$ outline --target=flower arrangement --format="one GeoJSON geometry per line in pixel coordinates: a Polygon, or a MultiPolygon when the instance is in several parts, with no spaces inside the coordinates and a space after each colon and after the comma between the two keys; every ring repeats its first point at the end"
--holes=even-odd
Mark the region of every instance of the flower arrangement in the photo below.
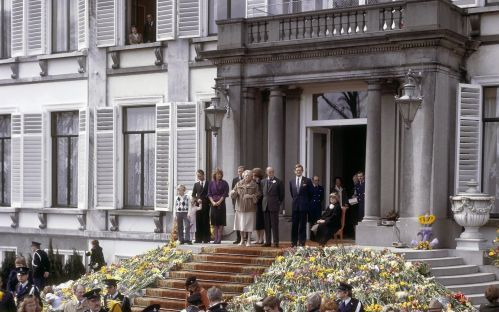
{"type": "Polygon", "coordinates": [[[493,264],[497,267],[499,267],[499,229],[496,229],[496,237],[493,242],[493,246],[489,249],[488,253],[488,257],[491,259],[493,264]]]}
{"type": "Polygon", "coordinates": [[[86,274],[76,281],[69,281],[54,287],[61,290],[63,301],[71,300],[73,296],[72,288],[75,283],[83,285],[86,289],[99,288],[105,289],[103,280],[111,278],[117,279],[119,289],[123,294],[133,297],[140,293],[141,290],[154,283],[157,279],[162,277],[169,271],[176,268],[180,264],[185,262],[191,258],[192,252],[178,249],[173,241],[170,244],[147,251],[146,253],[129,258],[117,263],[102,267],[100,271],[86,274]]]}
{"type": "Polygon", "coordinates": [[[437,238],[433,238],[431,241],[433,235],[432,231],[431,226],[436,220],[436,216],[432,214],[427,213],[418,217],[419,222],[423,227],[417,234],[419,241],[413,240],[411,243],[414,249],[423,250],[429,250],[436,246],[439,242],[437,238]]]}
{"type": "Polygon", "coordinates": [[[240,296],[233,298],[229,304],[230,311],[247,312],[252,311],[253,303],[269,295],[275,295],[281,299],[281,306],[284,311],[290,311],[301,312],[306,311],[305,301],[308,294],[318,291],[327,299],[336,299],[336,286],[340,281],[344,281],[352,285],[354,296],[363,302],[365,311],[369,312],[382,311],[387,305],[403,311],[426,311],[432,298],[447,297],[454,312],[476,311],[469,301],[456,299],[453,294],[443,286],[435,282],[433,277],[424,276],[418,272],[428,272],[428,266],[421,263],[406,262],[401,255],[392,253],[387,250],[379,251],[368,249],[337,247],[318,248],[308,247],[294,250],[288,250],[286,255],[277,257],[273,265],[251,285],[245,293],[240,296]]]}

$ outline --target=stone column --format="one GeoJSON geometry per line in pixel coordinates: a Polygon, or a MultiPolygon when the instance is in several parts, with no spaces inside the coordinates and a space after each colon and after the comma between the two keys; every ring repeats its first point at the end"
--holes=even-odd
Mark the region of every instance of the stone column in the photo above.
{"type": "Polygon", "coordinates": [[[368,84],[367,122],[366,153],[366,168],[365,177],[366,181],[365,196],[365,211],[364,222],[376,222],[380,215],[381,187],[381,101],[381,82],[378,80],[370,80],[368,84]]]}
{"type": "Polygon", "coordinates": [[[284,111],[283,94],[281,88],[277,87],[272,87],[270,91],[270,95],[268,109],[268,165],[273,167],[275,171],[275,175],[278,177],[284,177],[284,111]]]}

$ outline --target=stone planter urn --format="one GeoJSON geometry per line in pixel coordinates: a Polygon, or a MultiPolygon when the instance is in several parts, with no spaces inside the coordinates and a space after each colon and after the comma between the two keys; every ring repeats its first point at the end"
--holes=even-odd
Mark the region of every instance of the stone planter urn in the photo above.
{"type": "Polygon", "coordinates": [[[467,250],[481,250],[486,249],[486,240],[480,232],[479,228],[487,223],[490,216],[490,212],[494,205],[495,201],[495,197],[481,193],[478,189],[478,183],[472,179],[467,183],[468,189],[464,192],[459,193],[455,196],[451,196],[450,200],[455,221],[460,225],[464,227],[465,231],[456,239],[457,245],[456,249],[467,250]]]}

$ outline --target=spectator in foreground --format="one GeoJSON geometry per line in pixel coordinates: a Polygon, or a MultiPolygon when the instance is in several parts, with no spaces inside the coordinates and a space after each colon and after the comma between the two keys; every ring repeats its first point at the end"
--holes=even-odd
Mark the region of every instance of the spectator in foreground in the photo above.
{"type": "Polygon", "coordinates": [[[345,312],[349,311],[354,312],[359,312],[364,311],[362,304],[359,300],[353,298],[352,291],[352,286],[344,282],[340,282],[337,291],[337,295],[339,299],[337,302],[339,306],[338,312],[345,312]]]}
{"type": "Polygon", "coordinates": [[[3,285],[2,279],[0,277],[0,311],[5,312],[15,312],[16,310],[15,302],[12,294],[8,291],[4,290],[3,285]]]}
{"type": "Polygon", "coordinates": [[[192,293],[187,299],[188,306],[181,312],[197,312],[204,311],[206,310],[199,308],[204,305],[203,304],[201,299],[201,295],[198,293],[192,293]]]}
{"type": "Polygon", "coordinates": [[[92,272],[96,272],[100,270],[102,266],[106,265],[103,254],[102,249],[99,245],[99,241],[93,239],[91,243],[92,247],[90,251],[86,253],[86,256],[90,256],[90,261],[89,265],[90,269],[92,272]]]}
{"type": "Polygon", "coordinates": [[[306,302],[307,312],[320,312],[321,302],[322,299],[320,293],[318,292],[314,292],[316,293],[309,294],[306,299],[306,302]]]}
{"type": "Polygon", "coordinates": [[[66,303],[64,307],[64,312],[82,312],[86,310],[87,309],[87,305],[85,301],[83,296],[85,292],[85,288],[83,285],[79,284],[75,284],[73,287],[73,292],[75,299],[72,300],[66,303]]]}
{"type": "Polygon", "coordinates": [[[208,289],[207,294],[210,303],[209,306],[208,311],[213,312],[224,312],[228,311],[226,309],[227,303],[223,302],[222,301],[223,294],[221,290],[219,288],[215,287],[210,287],[212,288],[208,289]]]}
{"type": "Polygon", "coordinates": [[[88,292],[83,295],[88,305],[88,309],[87,312],[105,312],[104,308],[102,308],[101,303],[101,296],[100,294],[101,290],[99,287],[88,292]]]}
{"type": "Polygon", "coordinates": [[[283,310],[280,306],[280,301],[277,297],[271,296],[267,297],[263,300],[263,310],[267,312],[283,312],[283,310]]]}
{"type": "Polygon", "coordinates": [[[428,308],[428,312],[440,312],[444,310],[444,306],[438,299],[434,299],[430,301],[428,308]]]}
{"type": "Polygon", "coordinates": [[[160,310],[160,305],[158,304],[151,304],[141,311],[142,312],[159,312],[160,310]]]}
{"type": "Polygon", "coordinates": [[[321,304],[320,308],[320,312],[337,312],[338,310],[338,305],[334,300],[327,298],[323,298],[321,304]]]}
{"type": "Polygon", "coordinates": [[[192,295],[198,292],[201,297],[202,304],[198,307],[204,310],[206,310],[209,305],[209,301],[206,290],[200,286],[195,276],[191,276],[186,279],[186,289],[188,292],[186,296],[186,300],[185,305],[186,309],[189,305],[188,298],[192,295]]]}
{"type": "Polygon", "coordinates": [[[482,304],[479,309],[480,312],[486,312],[499,311],[499,301],[498,303],[499,297],[499,288],[491,285],[491,286],[487,287],[485,291],[485,297],[489,302],[486,304],[482,304]]]}
{"type": "Polygon", "coordinates": [[[42,309],[39,303],[39,299],[35,296],[31,295],[27,296],[26,296],[22,302],[18,304],[18,307],[17,312],[40,312],[43,310],[42,309]]]}

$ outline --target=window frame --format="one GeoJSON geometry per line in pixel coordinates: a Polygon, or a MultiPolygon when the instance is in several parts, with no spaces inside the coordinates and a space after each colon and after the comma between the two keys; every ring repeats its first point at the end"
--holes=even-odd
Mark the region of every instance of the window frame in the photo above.
{"type": "MultiPolygon", "coordinates": [[[[5,140],[10,140],[11,146],[12,149],[12,133],[10,129],[9,131],[10,135],[7,137],[1,137],[0,135],[0,144],[1,148],[0,163],[1,161],[0,168],[0,176],[1,174],[0,180],[1,186],[0,203],[0,207],[10,207],[12,203],[12,198],[10,198],[10,202],[8,203],[4,202],[4,190],[6,182],[7,182],[4,177],[4,157],[5,153],[4,152],[5,140]]],[[[10,123],[12,122],[11,118],[11,114],[0,114],[0,118],[9,116],[10,123]]],[[[12,158],[11,160],[11,168],[12,166],[12,158]]],[[[11,123],[10,127],[12,127],[11,123]]]]}
{"type": "MultiPolygon", "coordinates": [[[[79,110],[64,110],[60,111],[56,111],[50,112],[51,122],[51,133],[50,133],[52,153],[52,207],[57,208],[78,208],[78,193],[75,194],[76,198],[76,205],[71,207],[71,189],[72,185],[71,180],[71,170],[69,170],[71,162],[71,139],[76,137],[79,141],[79,133],[68,135],[57,135],[57,125],[56,127],[57,118],[56,120],[58,114],[69,113],[76,113],[76,119],[78,123],[77,129],[79,129],[79,110]],[[68,192],[66,197],[67,205],[60,205],[58,202],[58,177],[57,173],[58,167],[58,157],[57,138],[68,138],[69,143],[68,146],[67,163],[68,167],[67,180],[67,188],[68,192]]],[[[76,167],[76,172],[78,175],[78,163],[76,167]]],[[[78,177],[76,183],[78,185],[78,177]]]]}
{"type": "Polygon", "coordinates": [[[55,27],[54,23],[57,18],[54,13],[54,7],[57,0],[50,0],[49,14],[50,18],[47,22],[47,35],[49,39],[47,50],[52,54],[70,53],[79,50],[78,47],[78,5],[72,4],[75,5],[73,15],[71,14],[72,2],[68,2],[67,7],[67,11],[68,17],[65,26],[67,29],[66,46],[63,51],[56,51],[54,44],[56,43],[56,36],[54,36],[55,27]],[[75,45],[74,49],[71,49],[71,20],[72,16],[75,20],[74,23],[75,27],[75,31],[74,35],[75,41],[75,45]]]}
{"type": "Polygon", "coordinates": [[[7,59],[11,57],[11,38],[10,40],[11,34],[11,11],[9,10],[7,15],[5,11],[5,6],[8,6],[11,10],[11,5],[9,0],[0,0],[0,59],[7,59]],[[4,40],[7,46],[4,48],[4,40]],[[7,18],[6,22],[3,18],[7,18]],[[7,30],[3,28],[6,26],[7,30]],[[5,51],[5,55],[2,53],[5,51]]]}
{"type": "MultiPolygon", "coordinates": [[[[484,175],[485,165],[485,153],[486,149],[484,147],[486,143],[485,139],[486,129],[487,124],[491,124],[496,123],[499,129],[499,116],[495,117],[485,117],[485,113],[483,113],[482,120],[482,136],[481,138],[482,142],[481,159],[482,157],[481,166],[481,188],[482,193],[484,190],[485,174],[484,175]]],[[[499,82],[497,85],[491,84],[493,85],[482,85],[482,89],[489,88],[493,88],[499,91],[499,82]]],[[[482,111],[485,112],[485,89],[482,95],[482,111]]],[[[499,213],[490,212],[490,218],[499,218],[499,213]]]]}
{"type": "MultiPolygon", "coordinates": [[[[139,108],[143,108],[150,107],[154,109],[154,120],[156,123],[156,117],[155,113],[156,105],[146,104],[148,105],[134,105],[123,107],[122,110],[123,121],[122,124],[123,146],[123,191],[123,208],[127,209],[150,210],[154,210],[155,206],[154,204],[155,200],[153,195],[153,206],[144,206],[144,185],[145,181],[144,174],[144,134],[156,134],[156,124],[154,130],[132,131],[127,131],[127,119],[128,109],[139,108]],[[126,137],[130,134],[141,134],[141,161],[140,188],[140,206],[132,206],[128,204],[128,171],[127,167],[128,163],[128,143],[126,137]]],[[[156,147],[154,146],[155,150],[154,151],[156,154],[156,147]]]]}

